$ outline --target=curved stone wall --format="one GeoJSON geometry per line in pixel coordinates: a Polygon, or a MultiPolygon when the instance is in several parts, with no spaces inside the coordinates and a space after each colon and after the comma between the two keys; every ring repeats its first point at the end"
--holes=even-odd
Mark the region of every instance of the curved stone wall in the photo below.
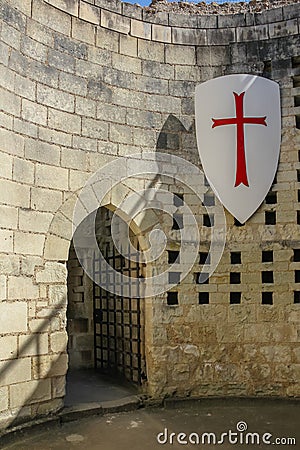
{"type": "MultiPolygon", "coordinates": [[[[125,159],[128,154],[160,150],[177,154],[199,164],[195,142],[193,97],[195,85],[217,76],[233,73],[248,73],[266,76],[278,82],[281,88],[283,133],[280,165],[277,180],[277,225],[271,229],[264,225],[264,212],[269,208],[265,204],[243,229],[234,227],[232,217],[227,214],[229,248],[235,248],[238,242],[249,256],[244,265],[252,277],[245,275],[245,285],[257,285],[251,257],[253,245],[258,249],[273,242],[278,252],[278,269],[289,283],[288,292],[293,291],[289,262],[292,255],[292,246],[284,247],[281,242],[298,242],[299,234],[296,216],[299,161],[299,101],[300,52],[299,47],[299,3],[261,13],[217,16],[195,16],[163,13],[151,14],[144,9],[115,0],[1,0],[0,81],[0,236],[0,299],[1,334],[0,357],[0,413],[4,425],[24,416],[34,417],[60,408],[63,403],[67,365],[65,321],[66,299],[66,265],[72,232],[72,215],[76,194],[95,170],[117,157],[125,159]],[[175,128],[167,129],[166,135],[182,139],[180,147],[162,139],[164,127],[171,123],[175,128]]],[[[195,363],[191,380],[187,375],[191,355],[184,351],[174,359],[174,347],[182,344],[173,329],[182,326],[171,313],[168,333],[162,321],[153,325],[153,336],[149,337],[148,360],[148,393],[158,397],[175,393],[182,395],[263,395],[298,396],[297,374],[300,366],[299,343],[296,327],[299,322],[299,308],[291,304],[285,309],[281,306],[271,311],[243,310],[233,319],[224,309],[211,312],[216,317],[226,317],[228,323],[213,343],[207,341],[215,354],[199,367],[195,363]],[[268,329],[271,334],[266,336],[265,356],[259,355],[258,382],[252,382],[250,348],[258,332],[268,329]],[[234,374],[235,384],[230,383],[235,358],[233,353],[238,340],[247,342],[239,351],[240,365],[247,364],[247,374],[234,374]],[[272,359],[270,345],[274,338],[278,345],[272,359]],[[200,376],[207,381],[198,389],[200,376]],[[173,364],[175,373],[169,373],[167,367],[173,364]],[[271,323],[274,319],[276,323],[272,337],[271,323]]],[[[284,303],[284,290],[280,295],[284,303]]]]}

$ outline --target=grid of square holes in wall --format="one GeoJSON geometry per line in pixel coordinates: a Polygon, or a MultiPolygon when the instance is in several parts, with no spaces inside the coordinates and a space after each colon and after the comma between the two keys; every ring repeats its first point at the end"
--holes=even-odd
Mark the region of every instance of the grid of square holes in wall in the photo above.
{"type": "MultiPolygon", "coordinates": [[[[275,176],[271,188],[264,201],[264,221],[265,225],[276,225],[277,219],[276,213],[277,199],[277,176],[275,176]]],[[[214,226],[214,221],[213,208],[215,205],[215,197],[212,191],[210,189],[204,196],[203,203],[205,206],[206,211],[202,215],[203,218],[202,223],[203,227],[209,228],[214,226]]],[[[179,230],[183,228],[184,224],[184,220],[183,215],[180,211],[180,206],[182,206],[184,201],[184,194],[174,194],[174,205],[179,209],[173,216],[173,221],[172,230],[179,230]]],[[[234,217],[234,225],[238,227],[245,226],[234,217]]],[[[298,169],[294,176],[297,177],[297,181],[300,182],[300,169],[298,169]]],[[[300,224],[300,209],[297,214],[297,224],[300,224]]],[[[300,206],[300,188],[298,191],[298,201],[300,206]]],[[[207,181],[205,179],[205,185],[209,186],[207,181]]],[[[298,155],[300,163],[300,150],[298,155]]]]}
{"type": "MultiPolygon", "coordinates": [[[[274,293],[276,293],[276,274],[273,270],[274,254],[274,250],[261,250],[261,261],[257,261],[259,267],[261,267],[260,274],[261,297],[260,302],[263,305],[274,305],[274,293]]],[[[230,261],[231,269],[229,273],[228,283],[230,287],[230,291],[228,294],[228,303],[232,305],[237,304],[241,304],[243,299],[242,280],[242,252],[233,250],[230,254],[230,261]]],[[[199,288],[197,293],[199,305],[205,305],[210,304],[214,293],[205,287],[210,284],[210,278],[206,277],[207,274],[201,270],[202,266],[210,264],[210,256],[208,252],[200,252],[199,257],[198,266],[200,270],[193,273],[193,281],[199,288]]],[[[292,250],[293,254],[291,261],[293,263],[294,291],[286,291],[286,299],[288,303],[300,304],[300,248],[292,250]]],[[[167,292],[167,306],[175,306],[179,305],[179,297],[180,289],[177,291],[174,290],[167,292]]],[[[168,251],[168,264],[180,264],[180,259],[179,251],[168,251]]],[[[169,275],[169,283],[180,283],[180,272],[171,272],[169,275]]]]}
{"type": "MultiPolygon", "coordinates": [[[[277,193],[276,189],[277,185],[277,178],[275,175],[272,185],[271,189],[267,195],[264,202],[264,221],[265,225],[276,225],[277,221],[276,211],[277,201],[277,193]]],[[[215,198],[211,190],[208,193],[204,194],[204,204],[207,211],[202,215],[203,219],[202,223],[203,227],[209,228],[214,226],[214,216],[212,212],[213,208],[211,208],[215,206],[215,198]]],[[[173,221],[172,230],[178,230],[182,229],[184,225],[184,221],[183,214],[177,211],[173,216],[173,221]]],[[[179,208],[182,206],[184,199],[184,194],[174,194],[174,205],[179,208]]],[[[245,226],[242,224],[234,217],[234,225],[238,227],[245,226]]],[[[300,209],[296,215],[297,224],[300,225],[300,209]]],[[[298,169],[296,174],[297,182],[300,182],[300,169],[298,169]]],[[[298,201],[300,206],[300,188],[298,191],[298,201]]],[[[206,180],[204,185],[208,186],[208,182],[206,180]]],[[[300,161],[300,150],[299,152],[299,163],[300,161]]]]}
{"type": "MultiPolygon", "coordinates": [[[[276,294],[276,274],[274,271],[274,254],[273,250],[261,250],[261,259],[258,271],[260,272],[261,297],[260,302],[263,305],[273,305],[276,294]]],[[[233,305],[242,303],[243,297],[242,283],[243,269],[242,252],[233,250],[230,254],[230,263],[231,267],[228,279],[228,283],[230,287],[230,291],[228,295],[228,302],[233,305]]],[[[198,269],[193,274],[193,283],[198,287],[197,292],[199,305],[206,305],[210,303],[214,292],[204,287],[210,284],[210,278],[206,276],[203,266],[210,264],[210,257],[209,253],[204,251],[199,253],[198,269]]],[[[272,188],[267,195],[264,203],[265,225],[276,225],[276,213],[277,195],[276,188],[277,180],[275,176],[272,188]]],[[[291,297],[291,303],[300,304],[300,248],[291,250],[293,254],[291,261],[295,263],[293,267],[294,287],[293,293],[289,291],[286,295],[291,297]]],[[[173,265],[172,272],[169,273],[169,284],[181,284],[181,273],[176,270],[176,264],[180,264],[180,251],[168,250],[168,264],[173,265]]],[[[209,207],[214,206],[214,197],[209,193],[205,195],[204,200],[208,213],[203,213],[203,227],[210,227],[214,226],[214,220],[213,215],[209,213],[209,207]]],[[[175,306],[179,305],[179,289],[174,288],[167,293],[167,306],[175,306]]],[[[183,215],[177,212],[173,216],[173,230],[180,230],[184,225],[183,215]]],[[[174,199],[174,205],[180,208],[184,201],[184,194],[175,194],[174,199]]],[[[245,226],[236,220],[233,225],[240,227],[245,226]]],[[[297,213],[297,222],[300,226],[300,209],[297,213]]],[[[300,168],[297,172],[297,181],[300,182],[300,168]]],[[[298,191],[298,201],[300,204],[300,188],[298,191]]],[[[299,162],[300,160],[300,150],[299,152],[299,162]]]]}

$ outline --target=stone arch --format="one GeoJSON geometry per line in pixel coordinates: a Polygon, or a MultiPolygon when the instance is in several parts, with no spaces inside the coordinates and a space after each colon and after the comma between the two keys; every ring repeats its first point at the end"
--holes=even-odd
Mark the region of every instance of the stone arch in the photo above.
{"type": "MultiPolygon", "coordinates": [[[[55,214],[49,227],[45,242],[43,256],[46,261],[67,261],[70,242],[73,236],[74,232],[73,214],[76,203],[78,201],[81,190],[79,190],[72,194],[62,205],[55,214]]],[[[111,210],[115,211],[118,207],[118,204],[122,198],[126,198],[129,194],[134,192],[134,190],[129,188],[127,184],[123,183],[120,183],[117,189],[107,194],[103,203],[98,205],[97,207],[104,206],[111,210]]],[[[139,236],[140,240],[140,244],[142,248],[146,245],[142,237],[141,222],[134,219],[130,220],[130,226],[135,234],[139,236]]]]}
{"type": "MultiPolygon", "coordinates": [[[[67,332],[69,337],[68,352],[69,358],[70,380],[72,380],[72,374],[82,370],[95,368],[109,375],[113,379],[122,377],[140,386],[145,378],[147,364],[145,355],[146,341],[146,325],[147,320],[145,302],[143,298],[130,297],[130,293],[125,293],[117,280],[113,283],[121,288],[115,293],[103,284],[99,288],[88,270],[86,274],[80,264],[80,258],[73,248],[78,244],[72,240],[69,253],[67,286],[68,290],[67,303],[67,332]],[[108,339],[115,351],[105,351],[108,339]],[[113,322],[115,326],[106,326],[105,321],[113,322]],[[132,350],[132,356],[127,355],[128,350],[132,350]],[[112,309],[117,312],[111,316],[112,309]],[[141,341],[133,341],[138,337],[141,341]]],[[[111,224],[114,209],[113,205],[109,204],[98,208],[95,224],[98,245],[101,252],[111,268],[125,275],[138,278],[144,274],[144,265],[129,257],[135,252],[128,254],[127,245],[121,253],[115,245],[107,224],[111,224]],[[130,267],[133,271],[129,272],[130,267]]],[[[132,248],[139,248],[139,237],[133,231],[137,227],[131,227],[132,248]]],[[[99,258],[95,255],[94,263],[98,268],[99,258]]],[[[105,278],[106,272],[102,270],[105,278]]],[[[134,286],[135,281],[131,278],[134,286]]]]}
{"type": "MultiPolygon", "coordinates": [[[[42,270],[38,266],[36,274],[36,281],[49,286],[48,294],[50,304],[56,304],[61,318],[64,325],[64,335],[69,334],[66,321],[67,317],[67,310],[69,303],[69,296],[68,291],[69,287],[66,268],[73,236],[74,233],[73,212],[82,190],[79,190],[65,201],[54,216],[49,228],[44,249],[44,255],[45,265],[42,270]]],[[[105,208],[113,212],[117,210],[119,200],[133,192],[133,188],[130,189],[125,183],[118,184],[118,190],[110,192],[105,198],[104,204],[97,206],[105,208]]],[[[151,338],[151,308],[149,308],[152,300],[146,299],[143,308],[144,329],[149,329],[144,338],[143,343],[143,354],[147,345],[147,341],[151,338]]],[[[130,228],[137,239],[141,249],[145,248],[147,243],[143,236],[142,222],[134,219],[129,222],[130,228]]],[[[67,341],[65,338],[63,344],[60,348],[61,353],[67,355],[67,341]]],[[[144,270],[151,271],[150,266],[144,270]]],[[[67,372],[68,368],[66,365],[65,369],[67,372]]],[[[144,357],[146,361],[146,353],[144,357]]],[[[146,225],[149,226],[149,221],[146,225]]]]}

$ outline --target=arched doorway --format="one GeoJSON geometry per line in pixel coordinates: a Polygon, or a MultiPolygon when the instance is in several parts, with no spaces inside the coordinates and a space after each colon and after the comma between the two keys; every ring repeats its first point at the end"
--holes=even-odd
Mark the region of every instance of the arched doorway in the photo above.
{"type": "MultiPolygon", "coordinates": [[[[99,273],[100,262],[95,257],[93,266],[95,274],[102,280],[101,287],[86,275],[78,260],[72,241],[69,253],[68,266],[68,298],[67,319],[69,366],[69,370],[95,369],[97,373],[108,375],[113,382],[125,380],[137,386],[141,386],[146,377],[145,358],[145,312],[143,299],[138,298],[131,298],[129,291],[121,286],[117,290],[118,294],[110,292],[105,286],[105,279],[107,273],[99,273]]],[[[134,280],[143,276],[143,266],[128,247],[123,249],[122,254],[115,248],[111,230],[111,224],[113,212],[105,207],[100,207],[97,213],[96,222],[96,234],[99,247],[108,264],[120,274],[125,274],[134,280]]],[[[130,230],[130,240],[133,248],[137,250],[139,245],[137,237],[130,230]]],[[[110,279],[110,283],[115,281],[110,279]]]]}

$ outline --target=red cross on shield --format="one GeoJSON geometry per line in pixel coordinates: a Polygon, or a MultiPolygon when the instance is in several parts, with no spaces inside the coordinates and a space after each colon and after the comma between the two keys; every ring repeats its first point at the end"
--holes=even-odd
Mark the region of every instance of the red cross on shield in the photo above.
{"type": "Polygon", "coordinates": [[[196,87],[195,99],[196,132],[199,153],[204,172],[214,192],[228,211],[242,223],[246,222],[253,214],[263,201],[271,186],[277,170],[280,150],[281,132],[281,119],[279,85],[275,82],[265,78],[245,74],[224,76],[207,81],[196,87]]]}

